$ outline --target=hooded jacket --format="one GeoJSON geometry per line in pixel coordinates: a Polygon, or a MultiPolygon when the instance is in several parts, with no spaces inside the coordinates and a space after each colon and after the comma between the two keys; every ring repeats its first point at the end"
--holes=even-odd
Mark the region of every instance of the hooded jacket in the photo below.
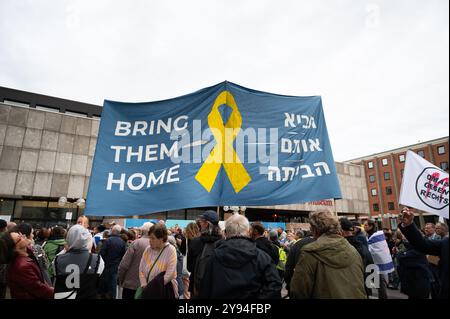
{"type": "Polygon", "coordinates": [[[45,252],[49,262],[48,273],[51,278],[53,278],[54,274],[54,270],[52,266],[51,265],[53,262],[57,254],[63,250],[64,250],[65,241],[64,237],[60,239],[56,239],[48,240],[43,247],[44,252],[45,252]]]}
{"type": "Polygon", "coordinates": [[[218,242],[213,252],[206,271],[204,279],[200,288],[199,298],[224,299],[224,298],[241,299],[253,298],[268,299],[277,299],[281,297],[281,280],[271,259],[266,253],[256,247],[255,242],[246,237],[233,237],[224,241],[218,242]]]}
{"type": "Polygon", "coordinates": [[[279,252],[277,248],[270,240],[265,237],[260,237],[255,240],[255,241],[257,248],[258,248],[265,252],[271,257],[272,261],[275,265],[277,265],[279,261],[279,252]]]}
{"type": "Polygon", "coordinates": [[[202,235],[191,240],[189,244],[187,258],[187,268],[190,273],[189,282],[190,280],[189,292],[194,293],[195,273],[195,267],[197,259],[202,253],[204,247],[206,243],[214,243],[222,240],[222,237],[212,235],[202,234],[202,235]]]}
{"type": "Polygon", "coordinates": [[[52,263],[56,256],[60,251],[64,249],[65,241],[64,237],[60,239],[56,239],[48,240],[43,247],[44,251],[45,252],[50,264],[52,263]]]}
{"type": "Polygon", "coordinates": [[[366,295],[364,284],[364,275],[362,259],[354,247],[351,246],[346,239],[338,235],[328,235],[324,234],[318,238],[315,242],[310,243],[302,248],[298,264],[296,265],[290,286],[290,296],[293,298],[312,298],[335,299],[365,299],[366,295]]]}

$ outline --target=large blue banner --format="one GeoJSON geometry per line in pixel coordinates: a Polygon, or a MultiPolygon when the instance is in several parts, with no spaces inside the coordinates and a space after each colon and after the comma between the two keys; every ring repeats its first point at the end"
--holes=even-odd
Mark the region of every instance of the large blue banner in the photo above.
{"type": "Polygon", "coordinates": [[[224,82],[188,95],[168,100],[145,103],[127,103],[108,101],[104,103],[88,193],[85,214],[100,216],[126,216],[195,207],[231,205],[260,206],[300,203],[325,199],[342,198],[329,140],[320,96],[302,97],[277,95],[248,89],[229,82],[224,82]]]}

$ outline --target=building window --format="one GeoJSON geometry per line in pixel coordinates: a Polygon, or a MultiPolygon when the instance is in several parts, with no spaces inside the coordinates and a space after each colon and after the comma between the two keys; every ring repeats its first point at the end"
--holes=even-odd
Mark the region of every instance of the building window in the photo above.
{"type": "MultiPolygon", "coordinates": [[[[39,219],[43,220],[48,218],[47,215],[47,211],[48,201],[37,201],[17,200],[14,215],[14,219],[16,220],[35,219],[39,219]]],[[[63,219],[64,221],[64,216],[63,219]]]]}
{"type": "Polygon", "coordinates": [[[448,162],[441,162],[440,164],[440,168],[443,170],[447,171],[449,169],[448,166],[448,162]]]}
{"type": "Polygon", "coordinates": [[[374,175],[370,175],[369,177],[369,181],[371,182],[375,182],[375,176],[374,175]]]}
{"type": "Polygon", "coordinates": [[[371,161],[367,163],[369,169],[372,169],[373,167],[373,162],[371,161]]]}
{"type": "Polygon", "coordinates": [[[395,210],[395,206],[394,202],[388,202],[388,210],[395,210]]]}
{"type": "Polygon", "coordinates": [[[401,169],[400,171],[401,177],[403,177],[404,171],[404,169],[401,169]]]}
{"type": "Polygon", "coordinates": [[[371,194],[372,196],[376,196],[377,195],[377,191],[374,187],[372,190],[371,188],[371,194]]]}
{"type": "Polygon", "coordinates": [[[59,206],[57,202],[49,202],[48,205],[48,210],[47,215],[49,219],[54,220],[65,221],[67,211],[72,213],[72,218],[74,218],[77,214],[77,205],[74,203],[67,202],[63,207],[59,206]]]}
{"type": "Polygon", "coordinates": [[[445,154],[445,146],[439,146],[437,149],[438,154],[440,155],[445,154]]]}
{"type": "Polygon", "coordinates": [[[390,180],[390,173],[388,172],[384,172],[384,180],[390,180]]]}
{"type": "Polygon", "coordinates": [[[14,200],[2,199],[4,198],[0,199],[0,215],[9,216],[10,216],[13,214],[14,204],[14,200]]]}
{"type": "Polygon", "coordinates": [[[406,155],[403,154],[399,155],[399,162],[405,162],[405,156],[406,155]]]}
{"type": "Polygon", "coordinates": [[[388,164],[388,160],[389,159],[385,158],[383,159],[382,160],[382,166],[387,166],[388,164]]]}
{"type": "Polygon", "coordinates": [[[168,211],[167,218],[167,219],[178,220],[183,220],[185,219],[185,215],[186,213],[184,209],[180,210],[168,211]]]}
{"type": "Polygon", "coordinates": [[[424,158],[425,158],[425,154],[423,150],[421,150],[417,152],[418,155],[424,158]]]}
{"type": "Polygon", "coordinates": [[[386,195],[391,195],[392,193],[392,187],[386,187],[385,191],[386,189],[386,195]]]}
{"type": "Polygon", "coordinates": [[[373,204],[373,211],[378,212],[379,210],[379,205],[377,204],[373,204]]]}

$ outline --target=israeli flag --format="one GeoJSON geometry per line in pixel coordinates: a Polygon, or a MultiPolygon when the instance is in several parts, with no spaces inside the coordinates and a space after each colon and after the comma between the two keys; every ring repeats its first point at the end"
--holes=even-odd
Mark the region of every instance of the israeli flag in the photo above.
{"type": "Polygon", "coordinates": [[[385,274],[385,275],[394,271],[394,266],[390,252],[383,231],[377,231],[369,237],[368,243],[368,247],[373,259],[375,264],[378,266],[380,274],[385,274]]]}

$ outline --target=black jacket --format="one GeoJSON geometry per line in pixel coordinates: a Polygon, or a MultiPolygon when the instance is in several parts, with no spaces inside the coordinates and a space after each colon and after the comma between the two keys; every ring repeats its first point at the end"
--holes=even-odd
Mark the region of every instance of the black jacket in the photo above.
{"type": "Polygon", "coordinates": [[[101,249],[100,254],[104,261],[105,265],[105,269],[112,272],[118,272],[118,267],[126,251],[126,243],[117,235],[113,235],[107,239],[103,244],[101,249]]]}
{"type": "Polygon", "coordinates": [[[272,261],[275,265],[277,265],[279,261],[279,253],[277,248],[270,240],[265,237],[260,237],[255,240],[255,242],[257,247],[265,252],[271,257],[272,261]]]}
{"type": "Polygon", "coordinates": [[[366,235],[360,230],[356,233],[355,238],[355,239],[361,243],[367,250],[368,248],[368,243],[366,235]]]}
{"type": "Polygon", "coordinates": [[[288,254],[286,263],[285,267],[284,278],[285,281],[287,286],[287,290],[289,290],[290,283],[293,275],[295,267],[298,262],[300,254],[302,247],[316,240],[312,237],[306,237],[301,240],[297,241],[292,247],[289,254],[288,254]]]}
{"type": "Polygon", "coordinates": [[[445,237],[444,239],[438,240],[430,240],[423,237],[415,224],[404,227],[400,223],[399,227],[401,231],[413,247],[417,250],[423,253],[440,257],[439,266],[439,275],[441,288],[437,298],[448,299],[449,273],[449,238],[445,237]]]}
{"type": "Polygon", "coordinates": [[[281,296],[281,280],[271,259],[266,253],[257,248],[254,241],[246,237],[234,237],[217,243],[208,264],[204,279],[200,288],[199,298],[224,299],[224,298],[241,299],[255,298],[262,299],[279,299],[281,296]]]}
{"type": "Polygon", "coordinates": [[[202,234],[201,236],[193,239],[189,242],[188,252],[187,259],[187,266],[188,270],[191,274],[189,279],[190,281],[189,290],[192,294],[194,290],[195,274],[195,267],[197,258],[201,255],[204,247],[205,243],[214,243],[222,239],[222,237],[218,236],[206,235],[202,234]]]}
{"type": "Polygon", "coordinates": [[[407,250],[397,254],[398,265],[397,269],[401,285],[401,292],[405,294],[410,298],[428,299],[430,292],[431,273],[428,267],[428,262],[426,256],[418,251],[412,248],[409,243],[405,243],[407,250]]]}
{"type": "MultiPolygon", "coordinates": [[[[368,277],[369,273],[367,272],[366,272],[368,264],[369,265],[374,264],[373,258],[367,247],[356,236],[348,236],[350,237],[345,237],[348,242],[355,248],[361,257],[363,262],[364,272],[364,280],[368,277]]],[[[365,285],[365,289],[368,296],[372,294],[371,288],[367,287],[367,285],[365,285]]]]}
{"type": "Polygon", "coordinates": [[[173,288],[173,286],[171,282],[165,285],[164,280],[165,271],[163,271],[150,281],[148,285],[144,289],[142,293],[142,299],[175,299],[175,294],[173,288]]]}
{"type": "Polygon", "coordinates": [[[348,242],[355,248],[361,257],[363,261],[364,269],[366,269],[366,266],[374,263],[372,256],[367,247],[359,240],[354,236],[348,236],[350,237],[345,237],[348,242]]]}

